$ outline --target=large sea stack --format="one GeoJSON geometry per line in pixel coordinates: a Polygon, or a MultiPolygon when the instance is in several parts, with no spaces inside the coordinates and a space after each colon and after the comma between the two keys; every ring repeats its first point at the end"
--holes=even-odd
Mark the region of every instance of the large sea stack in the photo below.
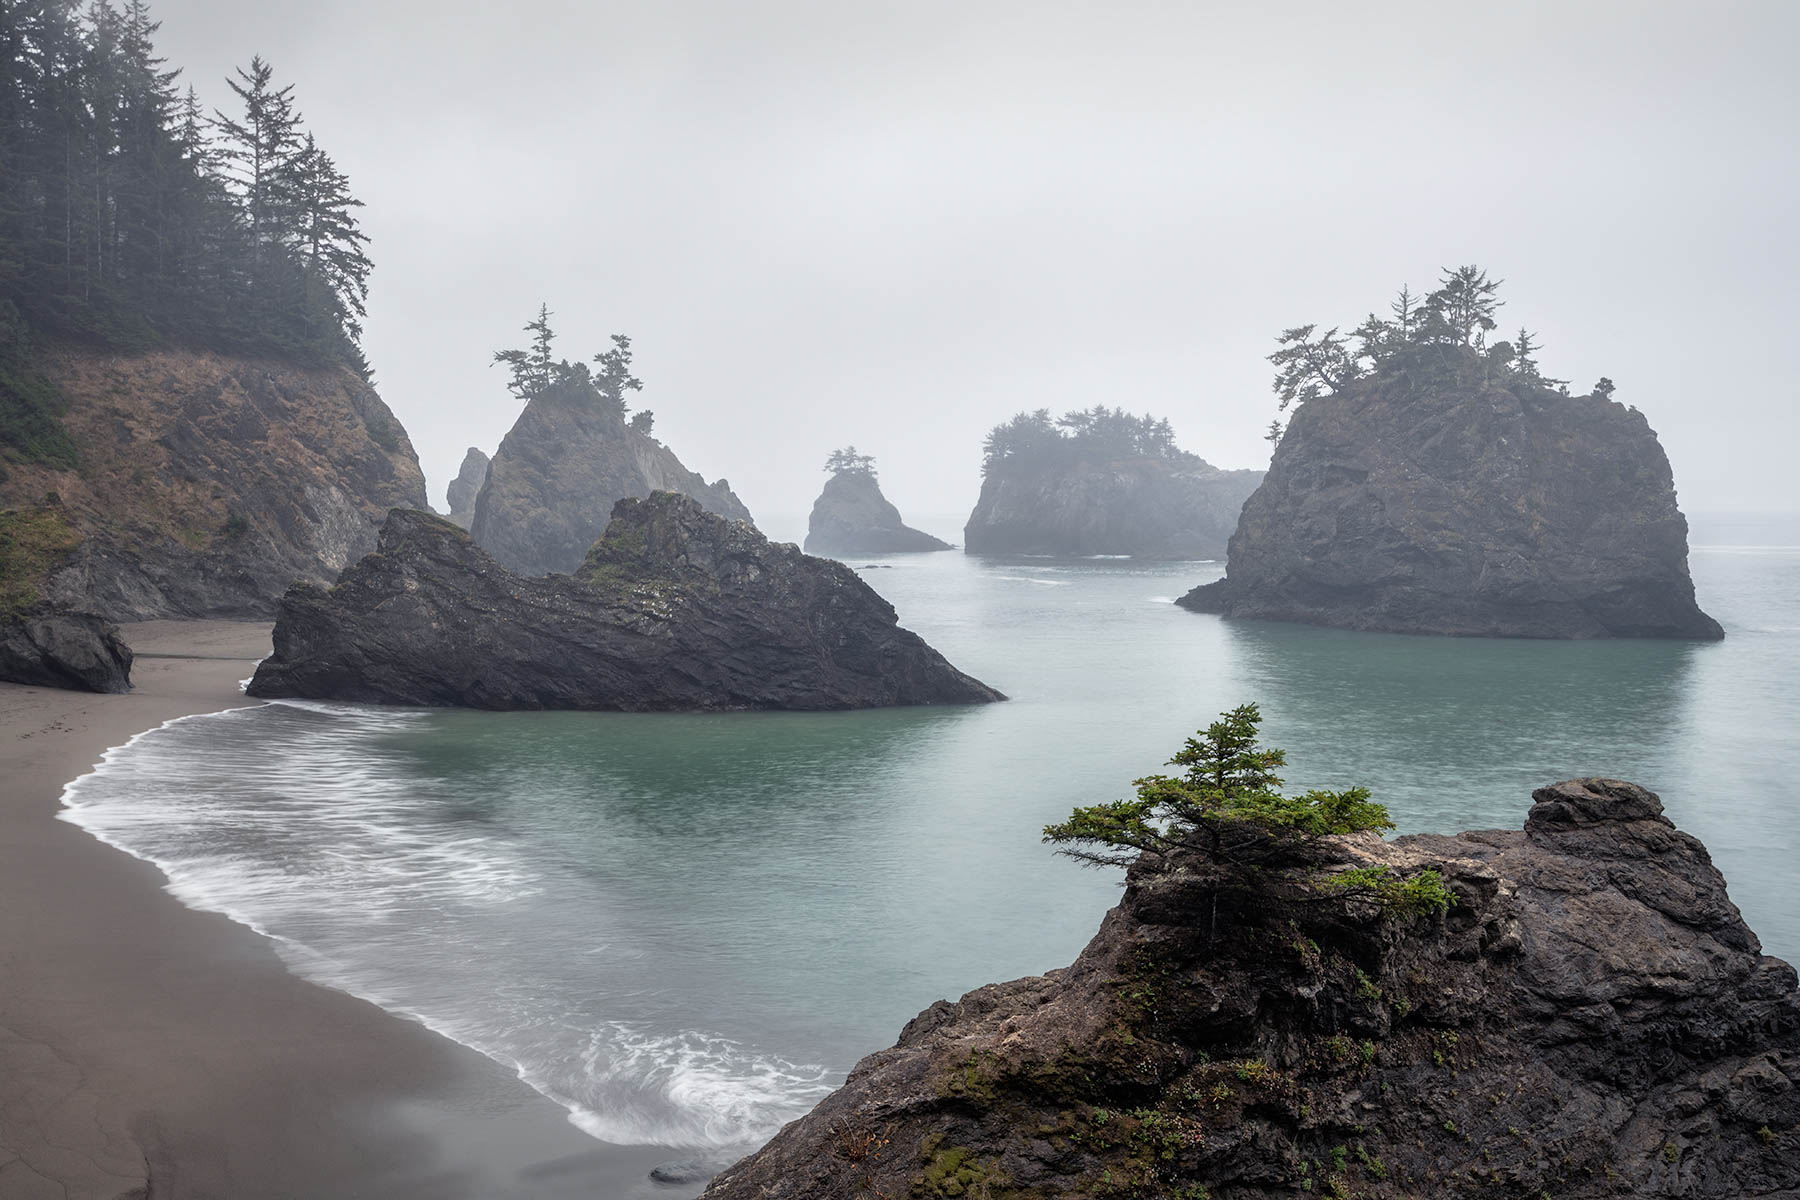
{"type": "Polygon", "coordinates": [[[964,548],[968,554],[1076,556],[1110,555],[1165,559],[1222,558],[1242,505],[1263,478],[1257,470],[1223,470],[1175,446],[1168,422],[1098,408],[1052,421],[1046,411],[1020,415],[989,434],[982,489],[964,530],[964,548]]]}
{"type": "Polygon", "coordinates": [[[469,526],[476,542],[508,568],[530,575],[575,571],[601,533],[619,499],[644,497],[657,490],[689,494],[709,511],[734,520],[751,521],[750,513],[723,479],[710,483],[685,467],[670,449],[627,422],[622,407],[601,394],[587,377],[566,377],[534,394],[493,456],[469,526]]]}
{"type": "Polygon", "coordinates": [[[446,500],[451,521],[467,530],[472,524],[476,500],[485,482],[490,462],[489,457],[477,447],[469,447],[456,476],[446,488],[446,500]]]}
{"type": "Polygon", "coordinates": [[[952,549],[949,544],[929,534],[905,525],[898,510],[886,499],[872,470],[846,470],[832,474],[812,509],[804,548],[809,554],[848,555],[940,551],[952,549]]]}
{"type": "Polygon", "coordinates": [[[31,366],[64,407],[58,418],[67,453],[7,462],[0,472],[0,508],[26,509],[53,495],[71,536],[70,544],[35,584],[41,595],[61,608],[123,620],[171,617],[269,617],[294,580],[328,581],[371,549],[389,509],[425,505],[425,482],[405,430],[368,382],[347,366],[311,366],[197,350],[118,355],[65,346],[36,355],[31,366]]]}
{"type": "Polygon", "coordinates": [[[1294,902],[1272,875],[1266,893],[1224,887],[1203,862],[1147,857],[1129,872],[1124,897],[1074,964],[1048,975],[989,986],[925,1009],[892,1047],[863,1059],[840,1090],[712,1184],[707,1200],[838,1200],[851,1196],[1282,1200],[1304,1197],[1539,1198],[1683,1197],[1694,1200],[1800,1196],[1800,999],[1792,966],[1761,953],[1700,842],[1673,828],[1655,795],[1629,783],[1585,778],[1537,790],[1523,831],[1337,840],[1334,869],[1437,870],[1456,901],[1445,913],[1403,917],[1354,901],[1294,902]]]}
{"type": "Polygon", "coordinates": [[[898,626],[894,609],[844,565],[770,542],[750,525],[709,513],[692,497],[661,491],[644,500],[621,499],[605,532],[574,576],[528,577],[506,569],[453,524],[424,512],[396,510],[383,529],[378,550],[350,569],[334,588],[299,585],[286,596],[274,632],[274,654],[260,665],[249,687],[250,695],[496,709],[664,710],[833,709],[999,700],[1001,694],[957,670],[916,635],[898,626]]]}
{"type": "Polygon", "coordinates": [[[1612,399],[1608,380],[1586,395],[1569,395],[1550,386],[1512,341],[1482,347],[1471,316],[1458,328],[1445,315],[1471,311],[1471,299],[1438,292],[1439,311],[1415,317],[1404,337],[1394,325],[1366,340],[1361,359],[1340,347],[1306,345],[1319,356],[1338,355],[1331,386],[1304,393],[1275,453],[1267,478],[1246,504],[1230,543],[1226,576],[1189,593],[1178,602],[1196,611],[1377,631],[1474,636],[1553,638],[1648,637],[1717,639],[1721,626],[1698,608],[1687,564],[1687,525],[1678,507],[1668,460],[1643,414],[1612,399]]]}

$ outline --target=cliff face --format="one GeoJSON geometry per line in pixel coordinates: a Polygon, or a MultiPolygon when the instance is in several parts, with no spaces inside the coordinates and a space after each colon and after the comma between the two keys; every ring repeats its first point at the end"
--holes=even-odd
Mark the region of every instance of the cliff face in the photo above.
{"type": "Polygon", "coordinates": [[[884,497],[874,476],[864,471],[837,472],[828,480],[811,512],[805,550],[809,553],[831,555],[939,551],[953,548],[946,542],[905,525],[897,509],[884,497]]]}
{"type": "Polygon", "coordinates": [[[491,460],[486,483],[476,501],[471,530],[477,543],[510,569],[533,575],[575,571],[606,525],[616,503],[623,498],[641,498],[656,490],[689,494],[710,511],[733,520],[751,521],[751,515],[723,479],[711,484],[684,466],[674,453],[649,436],[631,429],[616,412],[609,411],[589,384],[570,383],[547,390],[529,402],[491,460]]]}
{"type": "Polygon", "coordinates": [[[1223,470],[1204,463],[1188,467],[1150,458],[1101,464],[1089,463],[1043,468],[1007,465],[990,470],[963,534],[967,554],[1117,555],[1170,559],[1222,557],[1242,504],[1262,480],[1261,471],[1223,470]]]}
{"type": "Polygon", "coordinates": [[[771,543],[751,526],[708,513],[691,497],[659,491],[646,500],[625,499],[577,575],[534,578],[509,572],[453,525],[423,512],[395,511],[383,530],[378,551],[355,565],[332,590],[301,584],[287,594],[274,631],[274,654],[260,665],[249,688],[250,695],[506,709],[715,710],[754,709],[836,709],[999,700],[1000,694],[955,669],[916,635],[898,627],[893,609],[843,564],[806,556],[791,545],[771,543]]]}
{"type": "Polygon", "coordinates": [[[1371,630],[1481,636],[1719,638],[1721,627],[1697,607],[1687,565],[1686,522],[1678,508],[1667,458],[1642,414],[1598,396],[1569,397],[1532,385],[1413,389],[1403,381],[1375,380],[1300,405],[1277,450],[1267,479],[1245,506],[1230,546],[1226,578],[1190,592],[1179,602],[1198,611],[1371,630]]]}
{"type": "Polygon", "coordinates": [[[0,489],[0,507],[25,506],[55,492],[79,543],[44,580],[43,594],[58,606],[123,619],[271,616],[282,593],[294,579],[327,581],[370,549],[388,508],[424,504],[424,481],[405,431],[373,389],[346,368],[308,368],[182,351],[123,356],[66,351],[47,355],[39,365],[70,401],[62,421],[80,453],[80,469],[62,470],[43,464],[8,464],[0,489]]]}
{"type": "Polygon", "coordinates": [[[711,1185],[709,1200],[823,1200],[849,1196],[1033,1198],[1516,1197],[1800,1197],[1800,998],[1791,966],[1761,954],[1700,842],[1673,829],[1655,795],[1629,784],[1590,778],[1538,790],[1523,831],[1342,841],[1343,866],[1437,867],[1458,900],[1444,915],[1403,919],[1354,903],[1297,903],[1213,889],[1204,867],[1177,859],[1134,866],[1122,901],[1072,967],[934,1004],[908,1025],[894,1048],[864,1058],[841,1089],[711,1185]]]}
{"type": "Polygon", "coordinates": [[[466,530],[471,526],[477,497],[486,479],[490,461],[488,456],[478,448],[469,447],[456,477],[446,488],[446,499],[451,521],[466,530]]]}

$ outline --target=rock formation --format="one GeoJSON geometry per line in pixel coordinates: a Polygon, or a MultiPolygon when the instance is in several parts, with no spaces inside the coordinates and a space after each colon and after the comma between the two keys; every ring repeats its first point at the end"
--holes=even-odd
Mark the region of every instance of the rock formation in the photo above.
{"type": "Polygon", "coordinates": [[[1376,376],[1300,405],[1279,445],[1266,480],[1246,504],[1230,544],[1226,578],[1194,589],[1178,602],[1197,611],[1390,632],[1555,638],[1637,637],[1720,638],[1723,630],[1697,606],[1687,564],[1686,522],[1678,508],[1667,458],[1643,415],[1601,395],[1567,396],[1525,379],[1421,386],[1405,376],[1376,376]]]}
{"type": "Polygon", "coordinates": [[[1800,999],[1792,966],[1762,954],[1700,842],[1672,827],[1657,796],[1629,783],[1585,778],[1538,790],[1523,831],[1338,840],[1341,867],[1436,868],[1457,899],[1444,915],[1400,917],[1355,901],[1301,903],[1218,888],[1204,866],[1173,856],[1133,866],[1122,901],[1072,967],[934,1004],[908,1025],[895,1046],[864,1058],[838,1092],[712,1183],[707,1200],[835,1200],[846,1196],[1072,1198],[1145,1196],[1247,1200],[1301,1197],[1686,1197],[1692,1200],[1800,1196],[1800,999]]]}
{"type": "Polygon", "coordinates": [[[575,576],[527,577],[508,571],[452,524],[423,512],[395,510],[383,530],[377,551],[349,569],[333,589],[298,584],[285,598],[274,632],[274,655],[258,666],[250,695],[505,709],[707,710],[848,708],[998,700],[1000,694],[958,671],[914,634],[898,627],[893,608],[841,563],[806,556],[790,544],[772,544],[751,526],[708,513],[691,497],[661,491],[644,500],[619,500],[610,524],[575,576]]]}
{"type": "Polygon", "coordinates": [[[120,636],[118,627],[93,614],[63,612],[43,605],[9,619],[0,619],[0,680],[22,684],[105,693],[128,692],[132,653],[120,636]]]}
{"type": "Polygon", "coordinates": [[[490,460],[479,448],[469,447],[466,453],[457,476],[446,488],[446,497],[450,520],[467,530],[472,524],[476,499],[486,479],[490,460]]]}
{"type": "Polygon", "coordinates": [[[121,355],[65,350],[45,354],[39,365],[69,403],[61,419],[79,454],[79,470],[41,462],[7,464],[0,482],[0,508],[35,503],[54,492],[79,541],[44,581],[44,595],[61,607],[122,620],[162,617],[243,617],[272,615],[283,591],[296,579],[326,582],[373,547],[384,514],[394,506],[424,506],[424,481],[405,431],[371,387],[347,367],[309,368],[194,351],[121,355]]]}
{"type": "Polygon", "coordinates": [[[546,389],[530,400],[492,458],[470,527],[476,542],[509,569],[532,575],[575,571],[605,526],[618,500],[664,490],[689,494],[710,511],[735,520],[751,521],[750,514],[723,479],[711,484],[684,466],[674,453],[646,433],[630,428],[621,413],[584,380],[568,380],[546,389]]]}
{"type": "Polygon", "coordinates": [[[809,554],[848,555],[949,550],[952,546],[933,536],[905,525],[897,509],[884,497],[874,474],[864,471],[843,471],[832,475],[812,509],[804,548],[809,554]]]}
{"type": "Polygon", "coordinates": [[[992,471],[985,477],[979,499],[964,530],[965,550],[969,554],[1114,555],[1164,559],[1221,558],[1243,502],[1262,481],[1261,471],[1223,470],[1199,460],[1189,464],[1150,459],[1108,462],[1083,462],[992,471]]]}

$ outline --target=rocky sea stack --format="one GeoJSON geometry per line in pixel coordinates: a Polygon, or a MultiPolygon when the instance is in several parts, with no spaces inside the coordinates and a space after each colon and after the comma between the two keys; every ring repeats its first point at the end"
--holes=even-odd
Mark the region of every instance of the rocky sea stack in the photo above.
{"type": "Polygon", "coordinates": [[[836,1200],[847,1196],[1051,1198],[1535,1197],[1792,1197],[1800,1194],[1800,999],[1792,966],[1762,954],[1700,842],[1674,829],[1655,794],[1625,782],[1585,778],[1538,790],[1523,831],[1335,840],[1334,870],[1438,871],[1456,900],[1445,912],[1403,916],[1354,900],[1297,902],[1271,877],[1267,894],[1224,886],[1204,862],[1148,856],[1129,871],[1125,896],[1072,967],[934,1004],[908,1025],[895,1046],[863,1059],[840,1090],[712,1184],[708,1200],[836,1200]]]}
{"type": "Polygon", "coordinates": [[[936,537],[905,525],[897,509],[884,497],[873,470],[848,469],[832,474],[811,512],[804,550],[811,554],[846,555],[943,551],[954,548],[936,537]]]}
{"type": "Polygon", "coordinates": [[[792,545],[771,543],[750,525],[708,513],[693,497],[661,492],[617,502],[611,523],[574,576],[526,577],[504,568],[453,524],[424,512],[396,510],[385,525],[377,551],[350,569],[333,589],[299,585],[286,596],[274,632],[274,654],[260,665],[249,688],[250,695],[494,709],[575,709],[656,711],[775,709],[819,710],[1000,700],[1002,695],[953,667],[919,637],[897,625],[894,609],[841,563],[805,556],[792,545]]]}
{"type": "Polygon", "coordinates": [[[1244,501],[1263,479],[1259,470],[1222,470],[1175,446],[1169,422],[1100,408],[1067,414],[1054,423],[1046,411],[1020,415],[993,430],[987,441],[981,493],[964,530],[964,548],[968,554],[1077,556],[1112,555],[1163,559],[1222,558],[1244,501]]]}
{"type": "Polygon", "coordinates": [[[470,447],[466,452],[458,474],[446,488],[446,500],[452,522],[467,530],[472,524],[476,500],[486,479],[490,462],[489,457],[477,447],[470,447]]]}
{"type": "Polygon", "coordinates": [[[535,392],[490,461],[485,484],[476,500],[470,529],[477,543],[508,568],[530,575],[575,571],[601,533],[619,499],[644,497],[655,491],[675,491],[691,496],[708,510],[731,519],[749,522],[752,516],[723,479],[710,483],[685,467],[671,450],[626,420],[623,406],[599,392],[586,376],[567,376],[535,392]]]}
{"type": "Polygon", "coordinates": [[[1266,480],[1248,501],[1230,543],[1226,577],[1191,591],[1178,602],[1195,611],[1377,631],[1474,636],[1553,638],[1651,637],[1718,639],[1722,628],[1697,606],[1687,563],[1687,526],[1676,499],[1669,462],[1643,414],[1611,399],[1613,384],[1605,380],[1589,395],[1568,395],[1540,376],[1529,356],[1530,335],[1488,346],[1481,338],[1480,295],[1453,294],[1460,273],[1407,317],[1364,334],[1361,354],[1300,329],[1288,367],[1313,372],[1293,393],[1300,404],[1281,438],[1266,480]]]}
{"type": "Polygon", "coordinates": [[[0,681],[101,693],[123,693],[130,690],[129,675],[133,657],[117,626],[93,614],[64,612],[43,605],[9,619],[0,618],[0,681]]]}

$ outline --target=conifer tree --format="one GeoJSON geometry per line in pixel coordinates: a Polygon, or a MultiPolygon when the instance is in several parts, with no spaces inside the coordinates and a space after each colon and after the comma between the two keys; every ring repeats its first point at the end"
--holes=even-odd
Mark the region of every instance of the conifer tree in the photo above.
{"type": "Polygon", "coordinates": [[[611,337],[612,348],[593,356],[599,369],[593,376],[594,386],[607,403],[623,418],[627,410],[624,392],[641,390],[644,384],[631,373],[632,354],[630,337],[616,334],[611,337]]]}
{"type": "Polygon", "coordinates": [[[273,85],[273,68],[259,56],[253,57],[249,69],[237,68],[237,79],[226,81],[244,107],[241,121],[216,111],[215,124],[226,140],[218,153],[227,165],[227,175],[241,195],[249,238],[259,260],[268,248],[282,243],[289,200],[289,175],[284,169],[299,148],[300,115],[294,108],[292,84],[278,88],[273,85]]]}

